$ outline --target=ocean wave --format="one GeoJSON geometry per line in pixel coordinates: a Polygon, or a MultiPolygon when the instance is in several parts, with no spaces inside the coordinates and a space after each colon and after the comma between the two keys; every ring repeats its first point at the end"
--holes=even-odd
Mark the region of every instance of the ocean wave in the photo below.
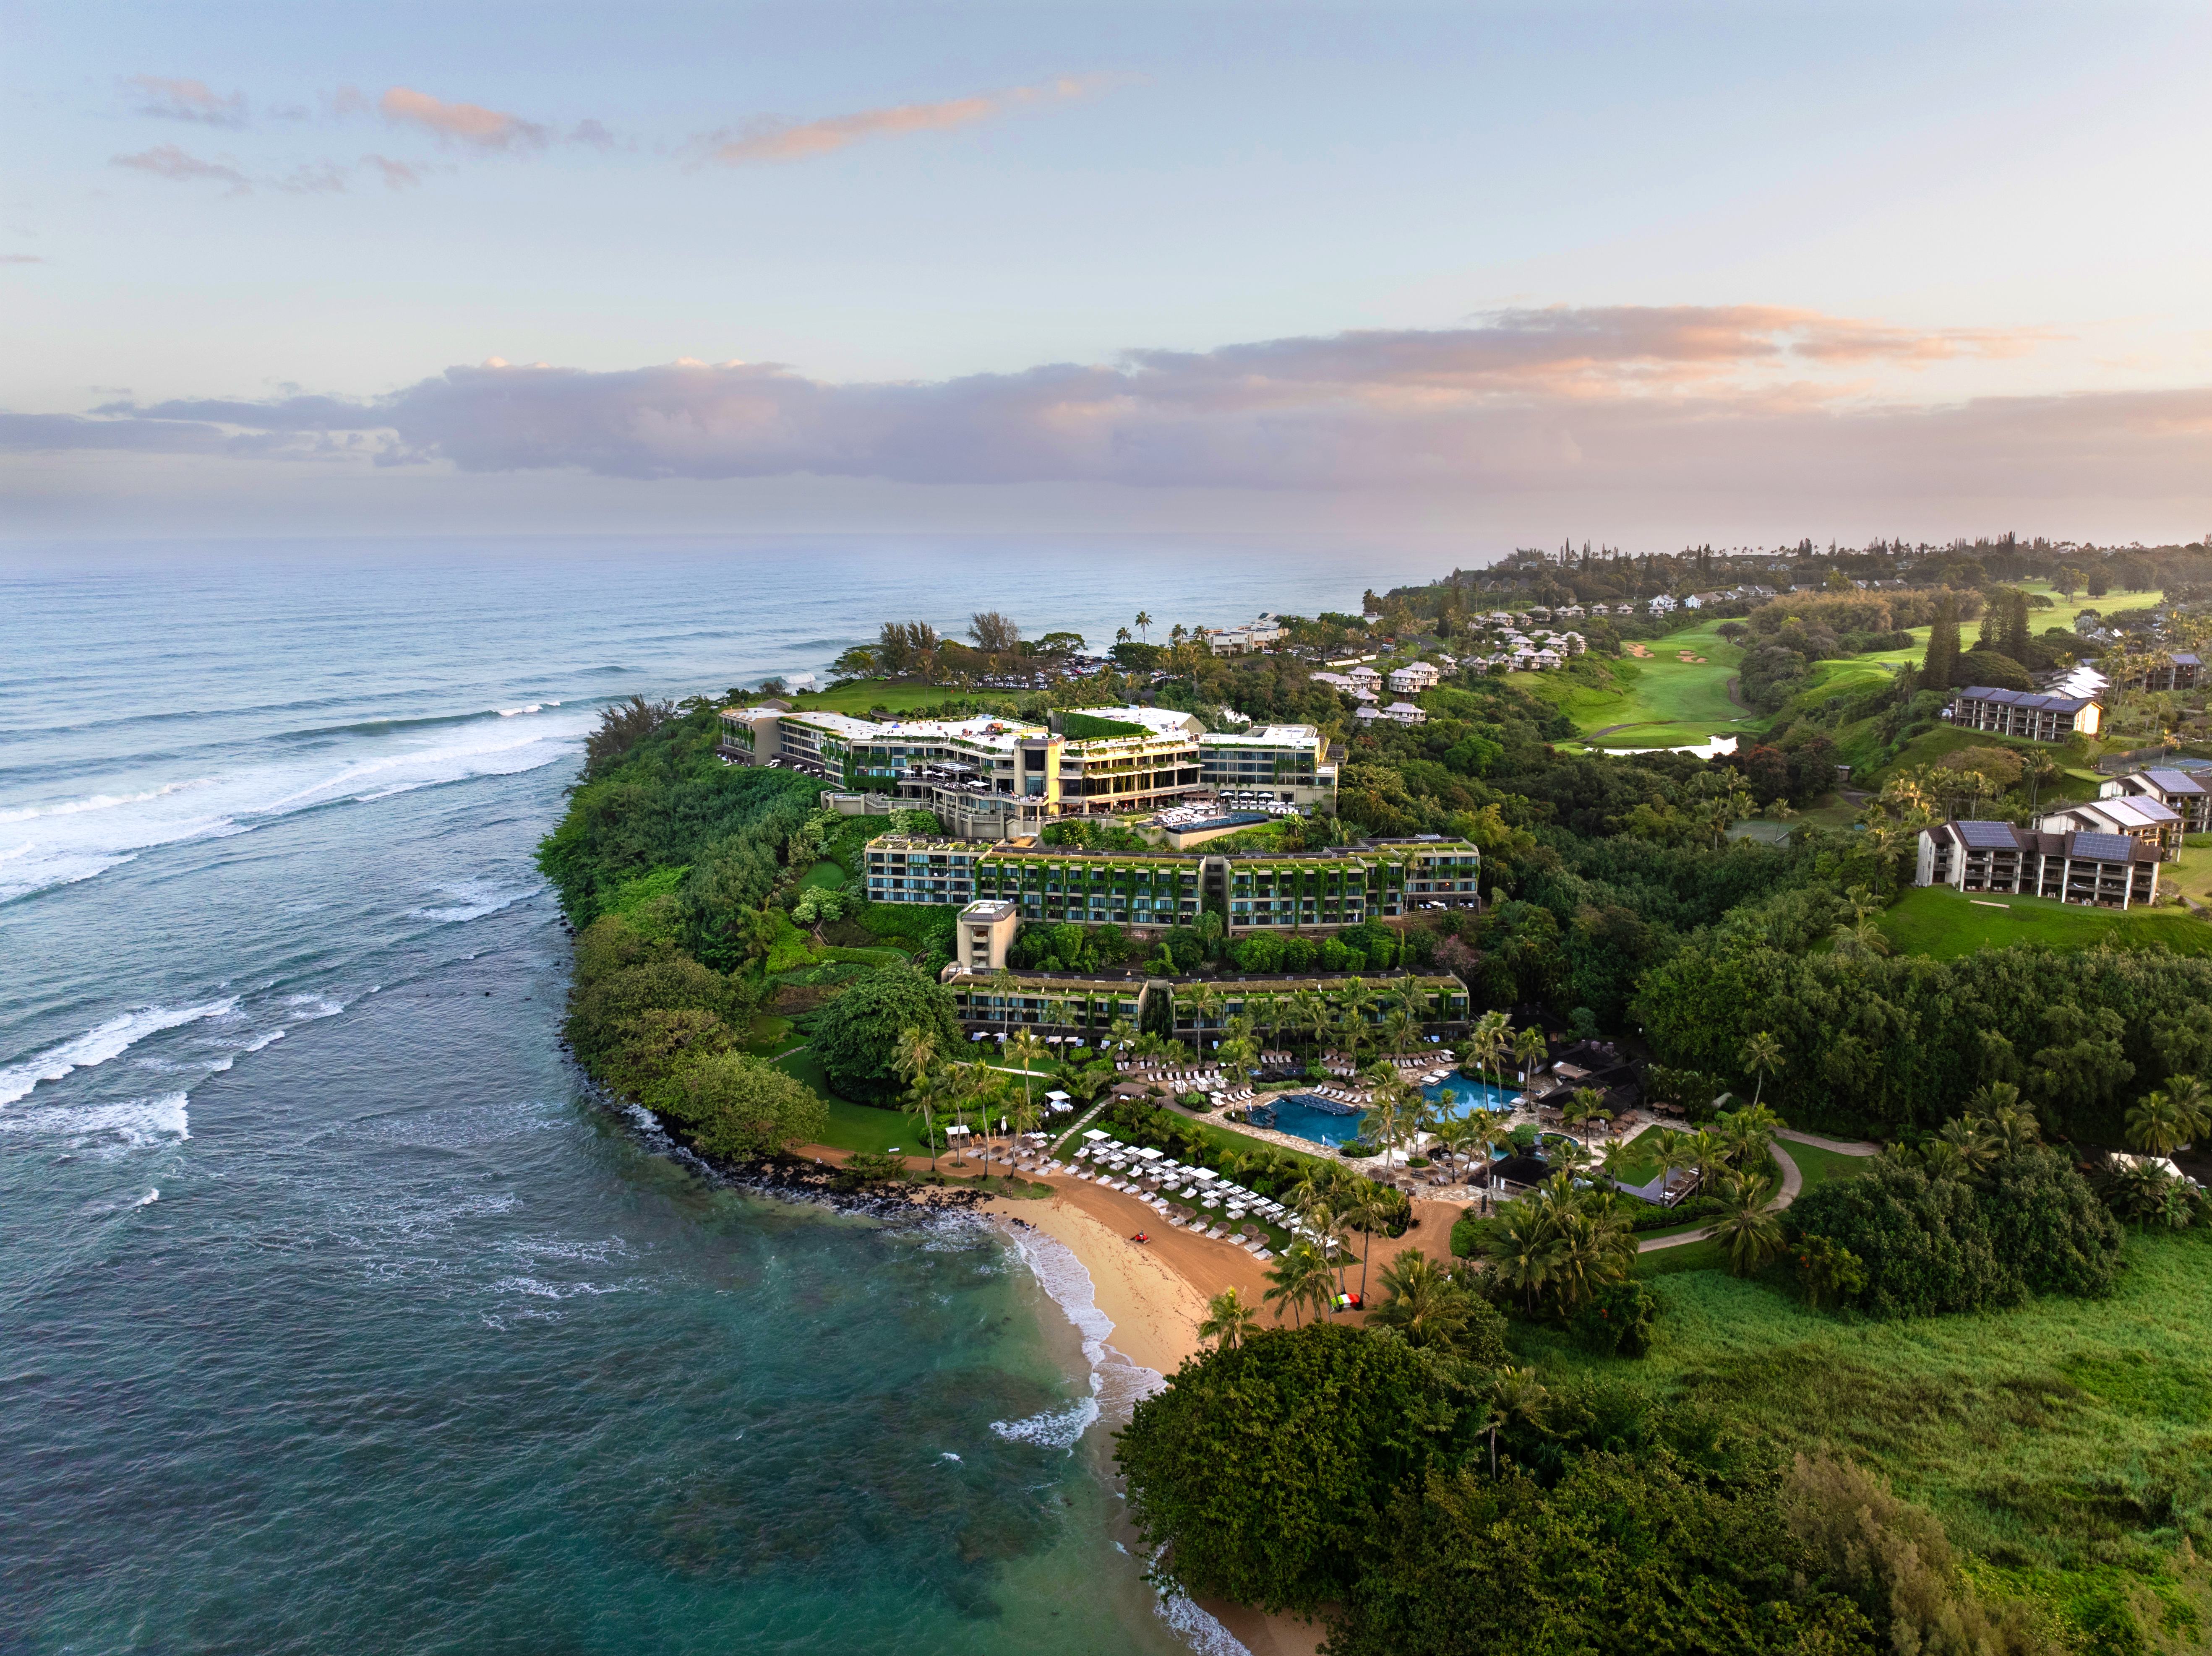
{"type": "Polygon", "coordinates": [[[0,811],[0,824],[72,816],[150,802],[189,790],[211,786],[213,779],[202,778],[170,784],[132,794],[98,794],[80,799],[0,811]]]}
{"type": "Polygon", "coordinates": [[[186,1091],[179,1091],[106,1104],[52,1107],[0,1116],[0,1132],[67,1140],[73,1148],[85,1148],[101,1139],[117,1142],[127,1148],[190,1138],[186,1091]]]}
{"type": "Polygon", "coordinates": [[[587,1283],[549,1283],[532,1277],[519,1275],[502,1277],[489,1284],[489,1291],[495,1293],[514,1293],[531,1297],[559,1301],[580,1295],[596,1295],[647,1291],[648,1286],[634,1281],[607,1284],[587,1283]]]}
{"type": "Polygon", "coordinates": [[[490,879],[465,880],[436,887],[438,891],[459,901],[449,906],[410,909],[409,917],[440,924],[464,923],[499,913],[540,895],[547,889],[542,883],[520,886],[490,879]]]}
{"type": "Polygon", "coordinates": [[[1091,1398],[1021,1422],[993,1424],[1003,1437],[1022,1429],[1037,1434],[1022,1440],[1072,1446],[1091,1425],[1103,1419],[1115,1425],[1125,1422],[1137,1402],[1164,1387],[1165,1379],[1156,1370],[1137,1364],[1109,1344],[1114,1323],[1096,1306],[1094,1282],[1077,1254],[1054,1239],[1024,1226],[1006,1231],[1018,1256],[1039,1285],[1077,1330],[1090,1372],[1091,1398]],[[1066,1432],[1075,1414],[1087,1410],[1087,1416],[1072,1434],[1066,1432]]]}
{"type": "Polygon", "coordinates": [[[154,1034],[204,1019],[226,1015],[238,1008],[238,998],[234,997],[185,1007],[149,1007],[112,1018],[82,1034],[0,1070],[0,1107],[15,1103],[44,1083],[58,1081],[77,1070],[93,1068],[120,1056],[142,1040],[154,1034]]]}
{"type": "Polygon", "coordinates": [[[1250,1651],[1224,1624],[1179,1590],[1159,1593],[1156,1602],[1156,1613],[1200,1656],[1251,1656],[1250,1651]]]}
{"type": "Polygon", "coordinates": [[[1071,1448],[1100,1417],[1101,1410],[1096,1397],[1086,1397],[1060,1409],[1042,1412],[1017,1422],[994,1421],[989,1429],[1004,1440],[1045,1447],[1071,1448]]]}

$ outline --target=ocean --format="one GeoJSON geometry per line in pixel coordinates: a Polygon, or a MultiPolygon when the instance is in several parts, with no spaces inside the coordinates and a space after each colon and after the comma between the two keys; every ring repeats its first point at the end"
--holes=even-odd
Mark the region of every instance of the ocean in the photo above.
{"type": "Polygon", "coordinates": [[[531,852],[561,812],[585,732],[611,699],[703,693],[811,670],[896,616],[954,630],[981,608],[1107,641],[1143,607],[1165,627],[1358,606],[1361,591],[1448,569],[1449,549],[1163,539],[876,538],[9,546],[0,555],[0,1650],[34,1652],[452,1652],[1167,1653],[1223,1643],[1188,1607],[1160,1604],[1120,1522],[1108,1435],[1148,1378],[1115,1361],[1073,1255],[961,1220],[897,1227],[753,1196],[706,1179],[641,1121],[595,1101],[556,1046],[568,945],[531,852]]]}

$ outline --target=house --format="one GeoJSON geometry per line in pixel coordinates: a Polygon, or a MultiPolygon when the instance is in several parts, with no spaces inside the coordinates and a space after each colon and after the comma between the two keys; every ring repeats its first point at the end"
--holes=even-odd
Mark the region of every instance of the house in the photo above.
{"type": "Polygon", "coordinates": [[[1959,691],[1942,715],[1957,727],[2050,743],[2064,742],[2075,733],[2094,737],[2100,731],[2103,709],[2094,698],[2010,691],[1985,686],[1972,686],[1959,691]]]}
{"type": "Polygon", "coordinates": [[[1401,695],[1412,695],[1433,688],[1439,682],[1440,676],[1436,667],[1426,662],[1416,661],[1395,669],[1388,676],[1388,683],[1391,691],[1401,695]]]}
{"type": "Polygon", "coordinates": [[[1415,703],[1399,700],[1381,709],[1381,717],[1403,725],[1414,726],[1425,724],[1427,717],[1426,712],[1415,703]]]}
{"type": "Polygon", "coordinates": [[[2127,835],[2155,847],[2162,860],[2172,860],[2179,855],[2184,828],[2180,814],[2160,802],[2147,798],[2110,797],[2076,804],[2043,818],[2039,825],[2046,832],[2064,832],[2076,829],[2127,835]]]}
{"type": "Polygon", "coordinates": [[[1568,605],[1554,610],[1553,619],[1559,621],[1577,620],[1584,618],[1585,610],[1581,605],[1568,605]]]}
{"type": "Polygon", "coordinates": [[[2160,856],[2155,846],[2128,835],[2082,830],[2036,831],[2002,822],[1967,821],[1946,822],[1920,834],[1915,883],[1922,887],[1945,884],[1960,892],[2044,896],[2065,902],[2126,909],[2155,901],[2160,856]]]}
{"type": "Polygon", "coordinates": [[[1371,689],[1381,685],[1382,676],[1373,666],[1363,664],[1351,669],[1347,676],[1356,682],[1371,689]]]}
{"type": "Polygon", "coordinates": [[[2176,812],[2182,818],[2184,834],[2212,832],[2212,789],[2192,773],[2167,767],[2147,767],[2105,782],[2100,788],[2100,798],[2135,798],[2152,799],[2176,812]]]}
{"type": "Polygon", "coordinates": [[[1251,622],[1235,628],[1200,628],[1200,635],[1212,653],[1218,656],[1239,656],[1261,651],[1280,642],[1287,633],[1279,616],[1265,612],[1251,622]]]}
{"type": "Polygon", "coordinates": [[[1532,622],[1547,622],[1552,619],[1552,611],[1548,607],[1539,605],[1532,605],[1527,612],[1527,619],[1532,622]]]}
{"type": "Polygon", "coordinates": [[[1601,601],[1589,605],[1587,612],[1589,616],[1598,617],[1607,616],[1613,612],[1607,604],[1601,601]]]}
{"type": "Polygon", "coordinates": [[[1648,610],[1654,617],[1671,613],[1678,607],[1676,599],[1668,595],[1662,594],[1654,597],[1648,601],[1648,610]]]}

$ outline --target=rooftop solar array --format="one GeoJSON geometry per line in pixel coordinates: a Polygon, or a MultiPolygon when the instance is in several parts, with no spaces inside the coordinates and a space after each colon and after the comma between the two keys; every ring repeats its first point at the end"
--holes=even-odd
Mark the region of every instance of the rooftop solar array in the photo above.
{"type": "Polygon", "coordinates": [[[1986,686],[1971,686],[1958,692],[1961,698],[2033,709],[2062,712],[2077,712],[2087,703],[2088,698],[2058,696],[2008,690],[1986,686]]]}
{"type": "Polygon", "coordinates": [[[2202,783],[2185,772],[2164,767],[2148,768],[2143,773],[2162,790],[2169,792],[2199,793],[2205,791],[2202,783]]]}
{"type": "Polygon", "coordinates": [[[2105,861],[2128,861],[2133,857],[2136,841],[2124,835],[2081,831],[2073,835],[2070,855],[2105,861]]]}
{"type": "Polygon", "coordinates": [[[1956,824],[1959,834],[1969,848],[1988,850],[2016,850],[2019,843],[2014,828],[2009,824],[1992,822],[1968,821],[1956,824]]]}

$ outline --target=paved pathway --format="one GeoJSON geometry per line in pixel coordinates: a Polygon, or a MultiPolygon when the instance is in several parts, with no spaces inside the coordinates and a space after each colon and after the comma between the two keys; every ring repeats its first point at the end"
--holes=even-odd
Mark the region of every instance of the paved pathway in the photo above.
{"type": "MultiPolygon", "coordinates": [[[[1802,1187],[1802,1174],[1794,1160],[1777,1143],[1770,1145],[1770,1152],[1783,1174],[1781,1186],[1777,1196],[1767,1204],[1767,1212],[1779,1212],[1790,1207],[1802,1187]]],[[[1638,1247],[1639,1253],[1685,1246],[1710,1238],[1713,1232],[1710,1226],[1694,1231],[1641,1242],[1638,1247]]],[[[1805,1135],[1790,1133],[1787,1136],[1812,1143],[1805,1135]]],[[[1843,1149],[1841,1145],[1830,1147],[1843,1149]]]]}
{"type": "Polygon", "coordinates": [[[1881,1153],[1880,1145],[1863,1141],[1838,1141],[1784,1127],[1777,1130],[1777,1137],[1838,1154],[1862,1157],[1877,1156],[1881,1153]]]}

